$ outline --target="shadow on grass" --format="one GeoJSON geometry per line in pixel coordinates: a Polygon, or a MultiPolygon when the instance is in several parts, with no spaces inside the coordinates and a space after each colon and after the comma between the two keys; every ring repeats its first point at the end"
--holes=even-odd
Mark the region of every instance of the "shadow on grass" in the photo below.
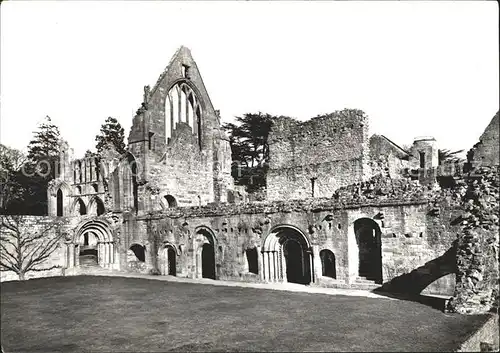
{"type": "Polygon", "coordinates": [[[418,302],[444,312],[446,311],[448,301],[452,297],[449,295],[431,295],[421,294],[422,291],[435,281],[446,275],[456,273],[456,241],[444,254],[426,263],[410,272],[394,278],[380,287],[373,290],[374,293],[385,296],[402,300],[418,302]]]}

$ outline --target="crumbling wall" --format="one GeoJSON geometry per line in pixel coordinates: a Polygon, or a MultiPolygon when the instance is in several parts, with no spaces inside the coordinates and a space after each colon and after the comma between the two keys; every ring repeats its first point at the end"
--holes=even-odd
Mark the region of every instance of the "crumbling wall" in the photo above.
{"type": "Polygon", "coordinates": [[[409,162],[410,156],[408,152],[404,150],[382,135],[373,135],[370,139],[370,163],[373,176],[379,174],[392,178],[402,178],[409,166],[409,162]]]}
{"type": "Polygon", "coordinates": [[[269,200],[276,200],[297,199],[307,197],[329,197],[335,189],[353,182],[363,180],[370,174],[368,165],[369,161],[368,119],[362,111],[345,109],[323,116],[317,117],[305,122],[299,122],[289,118],[279,118],[273,123],[269,137],[270,162],[267,177],[267,196],[269,200]]]}
{"type": "Polygon", "coordinates": [[[464,198],[464,211],[460,219],[461,231],[458,239],[457,250],[457,284],[453,298],[450,304],[452,310],[462,313],[471,314],[488,311],[491,307],[498,308],[499,300],[499,191],[500,182],[499,177],[500,168],[496,167],[480,167],[472,171],[467,178],[467,188],[464,198]]]}
{"type": "Polygon", "coordinates": [[[476,167],[483,166],[500,165],[500,127],[499,112],[497,112],[481,136],[478,143],[470,150],[468,157],[469,161],[476,167]]]}
{"type": "Polygon", "coordinates": [[[138,182],[146,185],[144,201],[138,212],[145,212],[167,206],[163,198],[167,195],[174,196],[178,206],[195,206],[216,201],[225,202],[227,198],[227,189],[232,187],[232,181],[230,177],[231,163],[231,152],[220,126],[220,117],[211,102],[196,64],[187,48],[181,47],[175,54],[153,88],[145,87],[144,102],[134,118],[129,137],[129,151],[135,155],[142,174],[138,182]],[[176,85],[189,88],[196,102],[195,116],[192,122],[179,121],[176,115],[171,128],[171,136],[167,137],[167,126],[171,125],[171,117],[167,116],[168,92],[176,85]],[[156,199],[151,200],[151,195],[157,195],[156,199]]]}

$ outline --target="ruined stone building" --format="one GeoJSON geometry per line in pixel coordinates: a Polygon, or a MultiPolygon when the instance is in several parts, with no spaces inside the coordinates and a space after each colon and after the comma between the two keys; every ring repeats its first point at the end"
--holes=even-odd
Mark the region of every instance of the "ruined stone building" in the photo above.
{"type": "MultiPolygon", "coordinates": [[[[49,189],[49,216],[65,218],[65,243],[53,258],[66,275],[97,271],[101,268],[196,278],[261,282],[290,282],[329,287],[373,288],[416,270],[423,274],[416,282],[417,290],[453,295],[455,287],[455,256],[452,250],[461,226],[452,222],[461,211],[452,197],[430,197],[429,191],[439,196],[438,143],[431,137],[416,138],[410,150],[404,150],[382,135],[369,136],[367,116],[359,110],[343,110],[302,122],[289,118],[279,118],[273,124],[269,139],[270,159],[266,202],[244,202],[244,192],[234,185],[231,175],[231,151],[228,138],[222,129],[219,113],[213,106],[196,64],[187,48],[181,46],[153,87],[145,86],[143,102],[133,119],[126,155],[118,155],[111,147],[101,159],[72,159],[66,145],[61,152],[61,172],[49,189]],[[390,180],[383,188],[372,180],[390,180]]],[[[489,165],[498,166],[498,120],[497,114],[476,148],[475,156],[489,165]]]]}

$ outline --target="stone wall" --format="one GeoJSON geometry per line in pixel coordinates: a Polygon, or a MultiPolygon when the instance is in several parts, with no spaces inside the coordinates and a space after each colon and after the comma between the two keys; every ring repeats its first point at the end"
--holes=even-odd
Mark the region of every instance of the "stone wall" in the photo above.
{"type": "MultiPolygon", "coordinates": [[[[36,248],[41,249],[34,254],[40,254],[47,244],[57,236],[56,232],[64,231],[64,228],[56,227],[56,221],[60,221],[60,224],[64,227],[65,221],[54,217],[32,216],[0,216],[1,221],[13,225],[19,230],[20,234],[19,239],[9,227],[5,226],[0,226],[0,232],[2,239],[2,263],[6,262],[4,258],[9,257],[7,253],[14,254],[18,261],[19,257],[15,255],[19,249],[25,258],[22,263],[23,267],[27,264],[30,257],[25,257],[29,254],[36,248]],[[45,233],[42,238],[38,239],[33,238],[35,234],[40,234],[41,232],[45,233]],[[27,242],[25,246],[16,246],[18,238],[21,242],[27,242]],[[33,241],[27,241],[32,238],[33,241]]],[[[24,278],[26,279],[44,277],[59,276],[64,274],[64,269],[65,265],[64,261],[65,249],[63,245],[64,238],[53,247],[47,247],[52,251],[48,251],[48,257],[41,262],[35,265],[32,270],[28,271],[24,278]]],[[[20,280],[16,273],[1,266],[0,269],[0,281],[20,280]]]]}
{"type": "Polygon", "coordinates": [[[451,303],[452,310],[464,313],[471,313],[482,312],[492,307],[498,308],[499,302],[499,193],[500,182],[499,177],[500,167],[482,167],[472,171],[467,178],[467,189],[464,198],[464,209],[460,219],[461,230],[457,247],[457,284],[454,297],[451,303]]]}
{"type": "Polygon", "coordinates": [[[175,54],[167,67],[151,90],[145,88],[144,102],[134,118],[129,137],[129,150],[135,157],[142,177],[138,179],[139,184],[144,183],[159,197],[153,202],[150,201],[152,195],[148,193],[138,212],[145,212],[169,206],[163,198],[167,195],[173,196],[178,206],[194,206],[216,201],[226,202],[227,198],[227,190],[232,188],[231,167],[231,153],[228,141],[220,126],[220,119],[211,102],[196,64],[187,48],[181,47],[175,54]],[[189,93],[185,106],[180,104],[175,117],[171,106],[171,90],[182,86],[182,94],[189,93]],[[189,110],[185,117],[179,112],[189,110]]]}
{"type": "Polygon", "coordinates": [[[269,148],[270,152],[269,169],[267,176],[267,200],[277,200],[296,199],[313,196],[318,197],[329,197],[335,189],[359,180],[360,181],[370,174],[368,164],[369,158],[368,119],[361,110],[347,110],[337,111],[328,115],[317,117],[305,122],[299,122],[290,118],[279,118],[273,123],[269,137],[269,148]]]}
{"type": "Polygon", "coordinates": [[[380,174],[387,177],[394,178],[401,178],[409,167],[409,161],[411,157],[407,151],[405,151],[383,135],[372,135],[370,139],[370,162],[372,173],[373,175],[380,174]]]}
{"type": "Polygon", "coordinates": [[[476,167],[483,166],[500,165],[500,149],[499,145],[500,141],[500,127],[499,112],[497,112],[481,136],[478,143],[470,150],[468,158],[473,164],[476,167]]]}

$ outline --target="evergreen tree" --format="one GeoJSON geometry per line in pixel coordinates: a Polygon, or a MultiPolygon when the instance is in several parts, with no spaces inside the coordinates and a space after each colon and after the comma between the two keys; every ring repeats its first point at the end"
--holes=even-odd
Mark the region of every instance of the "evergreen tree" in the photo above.
{"type": "Polygon", "coordinates": [[[233,163],[232,174],[235,179],[237,185],[245,185],[248,192],[253,192],[263,188],[266,184],[266,177],[268,166],[269,153],[268,138],[273,117],[272,115],[260,113],[249,113],[245,114],[241,117],[236,117],[237,124],[228,123],[223,126],[229,135],[232,152],[232,157],[233,163]]]}
{"type": "Polygon", "coordinates": [[[26,156],[19,150],[0,144],[0,214],[15,214],[21,212],[23,207],[25,190],[24,186],[21,183],[21,169],[26,160],[26,156]]]}
{"type": "Polygon", "coordinates": [[[25,193],[24,197],[25,205],[25,209],[23,213],[27,214],[42,215],[47,215],[47,192],[48,182],[56,177],[60,148],[60,135],[59,128],[53,124],[50,117],[46,116],[44,120],[38,126],[38,130],[34,132],[34,136],[28,146],[28,150],[27,161],[21,170],[20,176],[20,183],[25,186],[25,193]]]}
{"type": "Polygon", "coordinates": [[[122,154],[126,152],[126,146],[124,140],[124,129],[121,125],[116,119],[112,117],[108,117],[102,125],[100,130],[100,134],[96,136],[95,140],[97,141],[96,148],[98,154],[101,155],[103,151],[108,143],[112,143],[115,147],[118,153],[122,154]]]}
{"type": "Polygon", "coordinates": [[[33,172],[45,179],[50,180],[56,177],[56,166],[58,161],[60,148],[60,135],[59,128],[53,124],[50,117],[46,116],[44,120],[38,125],[38,131],[34,131],[34,137],[30,142],[28,146],[28,161],[33,172]]]}

